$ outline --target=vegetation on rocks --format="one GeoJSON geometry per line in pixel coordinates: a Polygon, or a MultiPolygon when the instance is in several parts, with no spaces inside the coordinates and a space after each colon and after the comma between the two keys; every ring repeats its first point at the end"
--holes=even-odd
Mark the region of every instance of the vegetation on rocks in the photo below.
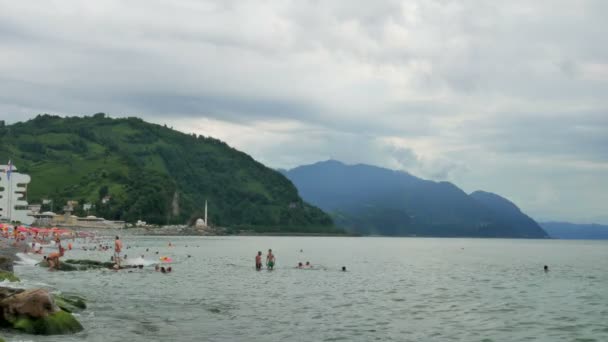
{"type": "Polygon", "coordinates": [[[10,282],[19,282],[20,280],[18,277],[11,272],[5,271],[0,270],[0,281],[4,281],[6,280],[10,282]]]}

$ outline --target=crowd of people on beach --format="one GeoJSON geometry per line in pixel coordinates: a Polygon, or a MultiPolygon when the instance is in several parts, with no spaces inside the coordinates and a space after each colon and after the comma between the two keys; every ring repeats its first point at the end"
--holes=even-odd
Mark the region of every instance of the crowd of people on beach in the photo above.
{"type": "MultiPolygon", "coordinates": [[[[39,228],[5,224],[0,223],[0,238],[2,238],[2,243],[8,243],[9,246],[19,249],[25,254],[38,255],[42,255],[42,262],[47,264],[50,271],[60,270],[61,264],[61,259],[65,256],[67,252],[73,250],[73,243],[78,238],[81,244],[79,248],[84,251],[90,252],[91,251],[102,252],[113,251],[113,255],[109,257],[113,265],[112,270],[118,271],[126,268],[131,269],[135,268],[144,269],[144,255],[141,255],[141,259],[131,259],[127,260],[127,255],[123,253],[125,249],[129,249],[129,246],[124,247],[122,242],[118,236],[115,236],[113,245],[104,243],[105,239],[89,232],[77,232],[66,229],[52,228],[39,228]],[[44,256],[48,250],[49,254],[44,256]]],[[[159,262],[155,266],[155,270],[162,273],[172,273],[173,267],[160,264],[171,264],[172,258],[164,256],[159,258],[159,262]]],[[[173,247],[170,242],[168,247],[173,247]]],[[[157,250],[156,255],[160,254],[157,250]]]]}

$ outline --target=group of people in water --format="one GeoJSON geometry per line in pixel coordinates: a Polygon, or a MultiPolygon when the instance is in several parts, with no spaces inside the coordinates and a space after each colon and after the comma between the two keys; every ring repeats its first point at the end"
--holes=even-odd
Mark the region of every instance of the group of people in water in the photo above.
{"type": "MultiPolygon", "coordinates": [[[[273,270],[275,265],[275,256],[272,251],[272,249],[269,249],[266,258],[266,265],[268,270],[273,270]]],[[[255,266],[258,271],[262,269],[262,252],[258,251],[257,255],[255,257],[255,266]]]]}
{"type": "MultiPolygon", "coordinates": [[[[268,270],[273,270],[276,262],[276,258],[272,250],[273,249],[269,249],[266,258],[266,266],[268,270]]],[[[263,267],[262,260],[262,252],[258,251],[255,257],[255,267],[257,271],[261,271],[263,267]]],[[[298,262],[296,269],[312,269],[313,265],[307,260],[306,263],[298,262]]],[[[342,265],[341,271],[346,272],[346,267],[342,265]]],[[[304,252],[301,249],[300,252],[304,252]]]]}

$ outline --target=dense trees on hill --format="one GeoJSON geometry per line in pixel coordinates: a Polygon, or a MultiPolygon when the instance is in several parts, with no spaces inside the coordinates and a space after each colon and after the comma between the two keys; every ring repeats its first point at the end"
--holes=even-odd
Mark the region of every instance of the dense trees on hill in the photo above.
{"type": "Polygon", "coordinates": [[[52,199],[56,210],[70,200],[94,204],[90,214],[133,222],[139,219],[158,224],[184,223],[201,214],[206,199],[209,203],[210,223],[222,226],[251,228],[260,231],[335,232],[331,218],[319,209],[304,202],[291,182],[279,173],[264,166],[245,154],[216,139],[183,133],[136,118],[112,119],[99,112],[91,117],[74,117],[64,118],[48,115],[40,115],[26,122],[0,127],[0,160],[12,159],[19,170],[30,174],[33,178],[28,190],[29,202],[39,202],[43,199],[52,199]]]}

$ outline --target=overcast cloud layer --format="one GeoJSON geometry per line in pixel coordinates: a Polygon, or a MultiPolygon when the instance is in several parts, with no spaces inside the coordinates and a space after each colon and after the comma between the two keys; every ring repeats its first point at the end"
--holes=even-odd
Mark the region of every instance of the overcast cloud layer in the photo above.
{"type": "Polygon", "coordinates": [[[304,1],[186,1],[182,0],[26,1],[0,0],[0,118],[12,122],[29,119],[38,113],[78,115],[106,112],[113,116],[138,116],[185,131],[218,137],[269,166],[288,168],[330,158],[352,163],[361,162],[405,170],[421,177],[451,181],[468,191],[483,189],[507,196],[535,218],[608,223],[608,45],[605,40],[608,32],[608,1],[430,1],[304,1]]]}

